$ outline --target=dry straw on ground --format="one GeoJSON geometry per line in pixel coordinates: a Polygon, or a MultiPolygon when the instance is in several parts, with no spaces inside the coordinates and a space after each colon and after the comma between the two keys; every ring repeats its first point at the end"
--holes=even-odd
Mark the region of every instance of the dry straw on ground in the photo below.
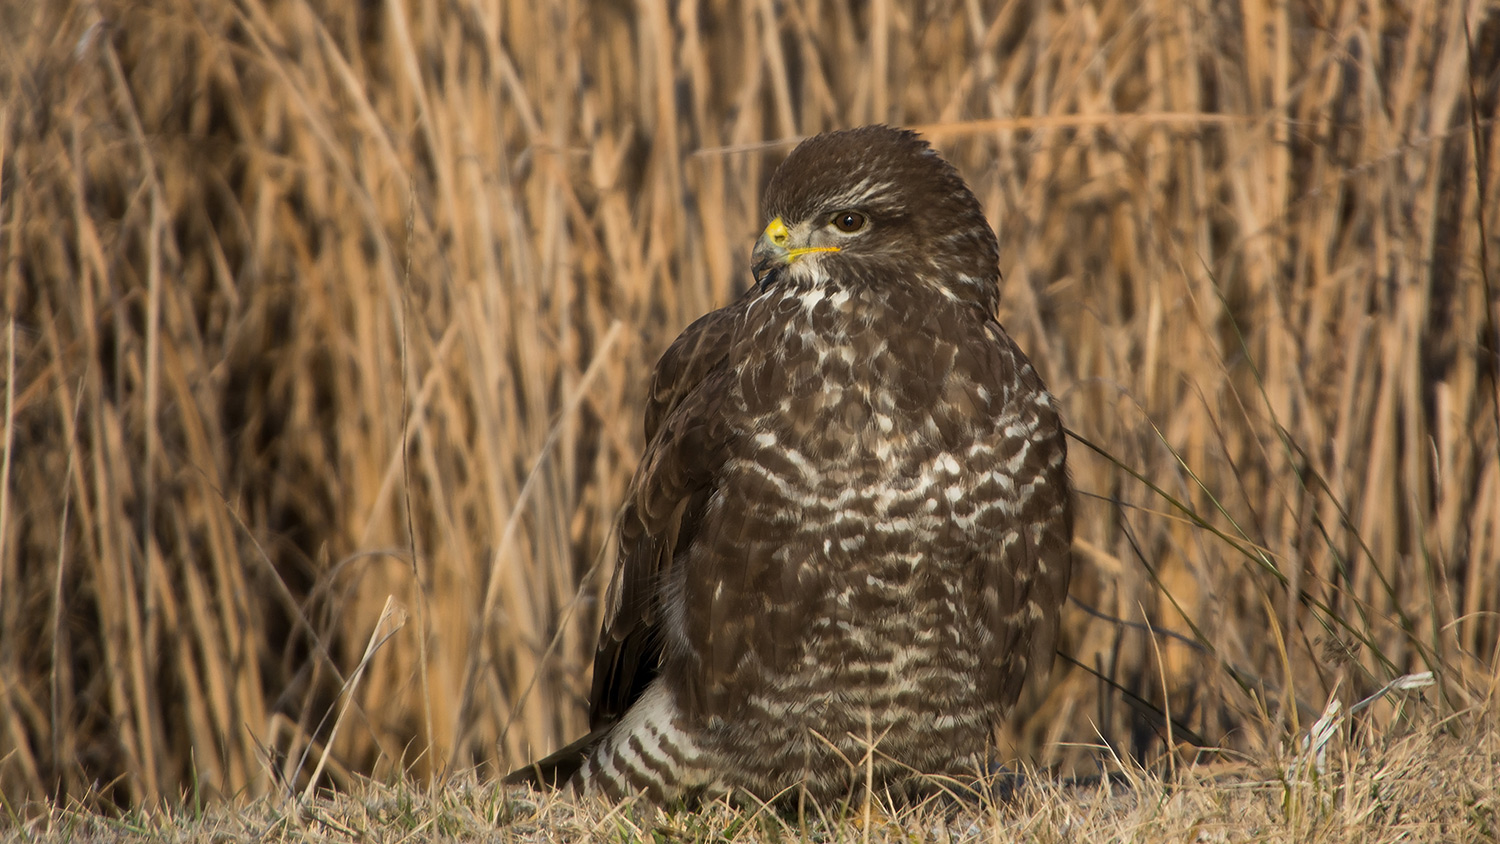
{"type": "Polygon", "coordinates": [[[918,806],[893,806],[879,799],[797,813],[713,803],[694,812],[663,813],[646,804],[579,804],[531,793],[506,793],[467,777],[435,789],[404,782],[369,784],[302,802],[268,797],[233,806],[189,807],[174,811],[135,810],[114,818],[57,807],[15,829],[32,840],[108,840],[112,842],[201,841],[216,844],[322,844],[339,841],[483,841],[498,842],[650,841],[763,842],[806,840],[825,842],[1096,842],[1103,844],[1146,841],[1381,844],[1421,840],[1457,844],[1495,841],[1500,832],[1500,733],[1491,726],[1455,739],[1451,727],[1426,720],[1420,728],[1398,738],[1340,740],[1333,742],[1321,775],[1295,758],[1285,767],[1258,765],[1188,769],[1168,783],[1129,768],[1107,787],[1070,785],[1040,778],[1003,801],[934,801],[918,806]]]}
{"type": "MultiPolygon", "coordinates": [[[[1080,438],[1071,457],[1082,513],[1064,660],[1022,706],[1002,750],[1030,763],[1086,772],[1112,754],[1151,765],[1192,760],[1185,736],[1266,761],[1302,733],[1331,696],[1352,703],[1408,671],[1436,672],[1426,703],[1453,725],[1495,707],[1500,599],[1500,471],[1495,328],[1500,180],[1500,11],[1484,2],[1215,3],[765,0],[370,3],[240,0],[33,3],[0,1],[0,286],[4,420],[0,482],[0,793],[16,815],[50,817],[42,798],[131,808],[193,795],[250,797],[404,771],[419,784],[477,765],[482,777],[578,734],[611,523],[640,445],[639,406],[651,362],[682,325],[741,291],[767,170],[799,135],[877,120],[921,127],[968,176],[1002,237],[1003,321],[1040,366],[1080,438]]],[[[1400,728],[1399,707],[1384,702],[1359,714],[1361,731],[1400,728]]]]}

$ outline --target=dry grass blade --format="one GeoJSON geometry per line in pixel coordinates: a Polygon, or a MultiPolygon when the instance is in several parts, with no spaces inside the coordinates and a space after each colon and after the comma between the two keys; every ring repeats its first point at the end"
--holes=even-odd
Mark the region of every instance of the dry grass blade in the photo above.
{"type": "Polygon", "coordinates": [[[304,802],[309,801],[313,795],[321,774],[328,761],[328,755],[334,742],[367,667],[378,650],[406,624],[406,611],[396,603],[393,597],[388,598],[375,627],[372,631],[365,650],[358,665],[340,693],[342,701],[338,715],[329,728],[327,745],[310,775],[302,796],[304,802]]]}

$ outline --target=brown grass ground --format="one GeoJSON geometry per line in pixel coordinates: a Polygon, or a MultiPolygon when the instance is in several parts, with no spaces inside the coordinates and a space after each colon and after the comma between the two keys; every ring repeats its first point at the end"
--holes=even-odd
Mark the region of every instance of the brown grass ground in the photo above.
{"type": "Polygon", "coordinates": [[[1489,721],[1476,730],[1424,718],[1421,726],[1398,736],[1352,738],[1345,730],[1325,748],[1325,767],[1318,772],[1311,756],[1290,756],[1275,764],[1192,766],[1167,780],[1127,768],[1107,785],[1072,785],[1041,777],[1004,800],[959,802],[937,799],[920,806],[894,807],[878,799],[802,813],[714,803],[693,812],[663,812],[645,803],[610,805],[500,790],[467,776],[434,789],[404,780],[381,785],[366,781],[349,790],[300,800],[275,795],[232,805],[198,806],[191,801],[173,810],[137,810],[110,817],[72,807],[55,807],[10,830],[14,840],[148,842],[163,841],[325,844],[336,841],[460,841],[527,842],[614,841],[767,842],[791,840],[830,842],[996,841],[1065,842],[1330,842],[1369,844],[1422,841],[1466,844],[1500,839],[1500,734],[1489,721]]]}
{"type": "MultiPolygon", "coordinates": [[[[1500,11],[1486,2],[1001,2],[961,0],[416,3],[0,0],[0,372],[4,385],[0,477],[0,792],[13,819],[96,824],[57,805],[135,813],[183,800],[235,798],[265,814],[310,783],[354,789],[325,808],[340,818],[386,793],[358,777],[398,783],[397,802],[493,818],[506,797],[442,788],[451,771],[496,772],[581,733],[599,590],[614,559],[606,537],[640,446],[639,405],[652,361],[684,324],[740,292],[768,171],[799,135],[877,120],[922,128],[966,173],[1001,235],[1004,322],[1040,367],[1082,439],[1070,457],[1082,512],[1064,658],[1019,709],[1003,752],[1066,776],[1112,758],[1181,774],[1194,735],[1236,763],[1276,768],[1331,698],[1350,705],[1409,671],[1435,672],[1423,703],[1446,728],[1415,732],[1389,700],[1356,715],[1361,735],[1431,737],[1352,769],[1341,805],[1378,813],[1384,767],[1463,778],[1462,759],[1493,786],[1500,589],[1500,473],[1494,288],[1500,251],[1500,11]]],[[[1221,818],[1281,805],[1254,787],[1200,794],[1221,818]]],[[[1157,812],[1179,793],[1157,782],[1126,809],[1080,802],[1078,812],[1157,812]]],[[[1263,841],[1324,830],[1296,806],[1263,841]]],[[[1052,807],[1034,822],[1072,839],[1081,827],[1052,807]]],[[[1024,801],[995,822],[1032,830],[1024,801]]],[[[1470,826],[1494,837],[1493,809],[1470,826]]]]}

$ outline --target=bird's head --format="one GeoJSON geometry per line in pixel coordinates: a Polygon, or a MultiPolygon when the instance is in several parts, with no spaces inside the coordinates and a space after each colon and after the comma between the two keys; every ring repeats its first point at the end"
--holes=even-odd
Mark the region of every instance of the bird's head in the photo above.
{"type": "Polygon", "coordinates": [[[914,132],[879,125],[821,134],[802,142],[778,167],[767,186],[765,204],[770,220],[752,252],[752,273],[762,286],[800,277],[804,282],[835,278],[851,284],[925,284],[959,298],[978,302],[993,313],[998,303],[998,244],[980,205],[957,171],[914,132]]]}

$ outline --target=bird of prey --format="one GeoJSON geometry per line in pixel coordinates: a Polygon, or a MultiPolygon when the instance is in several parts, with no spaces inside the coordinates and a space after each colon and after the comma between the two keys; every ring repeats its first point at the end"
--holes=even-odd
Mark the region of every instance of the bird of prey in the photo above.
{"type": "Polygon", "coordinates": [[[915,133],[881,125],[819,134],[801,143],[774,172],[764,196],[768,222],[751,255],[754,286],[736,302],[694,321],[667,350],[656,367],[645,412],[646,449],[629,488],[618,531],[619,563],[609,593],[594,669],[589,735],[506,779],[618,798],[640,792],[665,805],[737,791],[762,801],[841,800],[866,786],[908,793],[945,776],[969,782],[988,765],[994,727],[1016,701],[1025,679],[1050,665],[1069,578],[1073,512],[1058,408],[1033,367],[996,319],[999,297],[998,243],[979,203],[956,170],[915,133]]]}

